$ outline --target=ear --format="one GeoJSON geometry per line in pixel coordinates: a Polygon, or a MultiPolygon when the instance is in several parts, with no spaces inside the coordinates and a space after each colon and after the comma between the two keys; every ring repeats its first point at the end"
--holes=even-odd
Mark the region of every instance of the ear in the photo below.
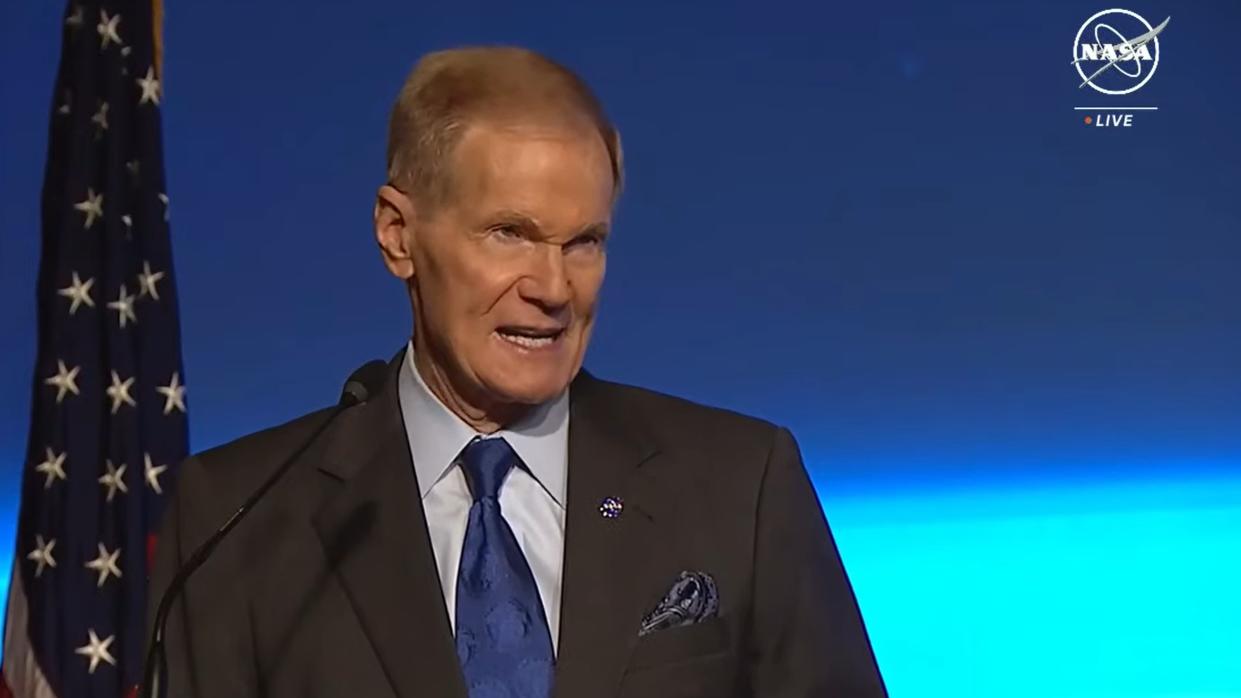
{"type": "Polygon", "coordinates": [[[415,232],[413,223],[415,219],[413,205],[409,197],[392,186],[385,184],[379,188],[373,213],[374,233],[386,266],[392,274],[403,280],[410,280],[415,275],[415,266],[412,251],[415,232]]]}

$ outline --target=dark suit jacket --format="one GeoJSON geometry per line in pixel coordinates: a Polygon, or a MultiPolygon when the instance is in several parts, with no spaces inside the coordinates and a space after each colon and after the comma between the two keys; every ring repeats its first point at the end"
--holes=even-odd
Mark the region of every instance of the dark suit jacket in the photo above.
{"type": "MultiPolygon", "coordinates": [[[[555,679],[555,697],[773,697],[878,698],[885,693],[854,597],[791,433],[765,422],[632,387],[601,381],[583,371],[571,387],[567,513],[560,638],[555,679]],[[712,574],[720,595],[719,617],[695,625],[658,631],[639,638],[640,623],[684,569],[712,574]],[[597,507],[606,496],[619,496],[625,504],[620,518],[604,518],[597,507]]],[[[175,698],[322,697],[466,698],[397,398],[398,356],[383,388],[366,403],[345,411],[193,576],[172,614],[168,634],[170,696],[175,698]]],[[[326,418],[323,410],[187,459],[156,549],[152,605],[179,564],[326,418]]]]}

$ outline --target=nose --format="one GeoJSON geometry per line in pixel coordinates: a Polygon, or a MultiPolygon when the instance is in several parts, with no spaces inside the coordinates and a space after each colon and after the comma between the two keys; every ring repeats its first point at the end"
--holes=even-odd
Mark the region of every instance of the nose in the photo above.
{"type": "Polygon", "coordinates": [[[561,246],[552,244],[543,244],[531,262],[528,273],[517,286],[518,293],[526,300],[540,306],[547,313],[554,314],[566,309],[571,299],[572,291],[561,246]]]}

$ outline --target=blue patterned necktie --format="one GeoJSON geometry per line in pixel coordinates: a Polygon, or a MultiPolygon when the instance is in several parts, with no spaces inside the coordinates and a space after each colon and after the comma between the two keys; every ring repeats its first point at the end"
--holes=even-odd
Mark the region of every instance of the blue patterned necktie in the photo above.
{"type": "Polygon", "coordinates": [[[502,515],[498,496],[501,485],[519,458],[503,437],[472,441],[463,451],[462,464],[473,496],[457,578],[455,613],[456,647],[470,698],[547,698],[551,695],[554,657],[548,625],[533,575],[512,531],[502,515]]]}

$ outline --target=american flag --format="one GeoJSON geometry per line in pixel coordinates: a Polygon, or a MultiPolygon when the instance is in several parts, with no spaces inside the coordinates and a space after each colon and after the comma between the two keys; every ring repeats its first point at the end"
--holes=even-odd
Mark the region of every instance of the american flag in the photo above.
{"type": "Polygon", "coordinates": [[[29,437],[11,585],[6,611],[0,696],[31,698],[128,696],[141,679],[149,551],[176,465],[187,453],[186,406],[163,165],[158,25],[160,8],[150,0],[83,1],[70,3],[64,18],[61,61],[54,90],[42,203],[42,251],[38,284],[38,342],[29,437]]]}

